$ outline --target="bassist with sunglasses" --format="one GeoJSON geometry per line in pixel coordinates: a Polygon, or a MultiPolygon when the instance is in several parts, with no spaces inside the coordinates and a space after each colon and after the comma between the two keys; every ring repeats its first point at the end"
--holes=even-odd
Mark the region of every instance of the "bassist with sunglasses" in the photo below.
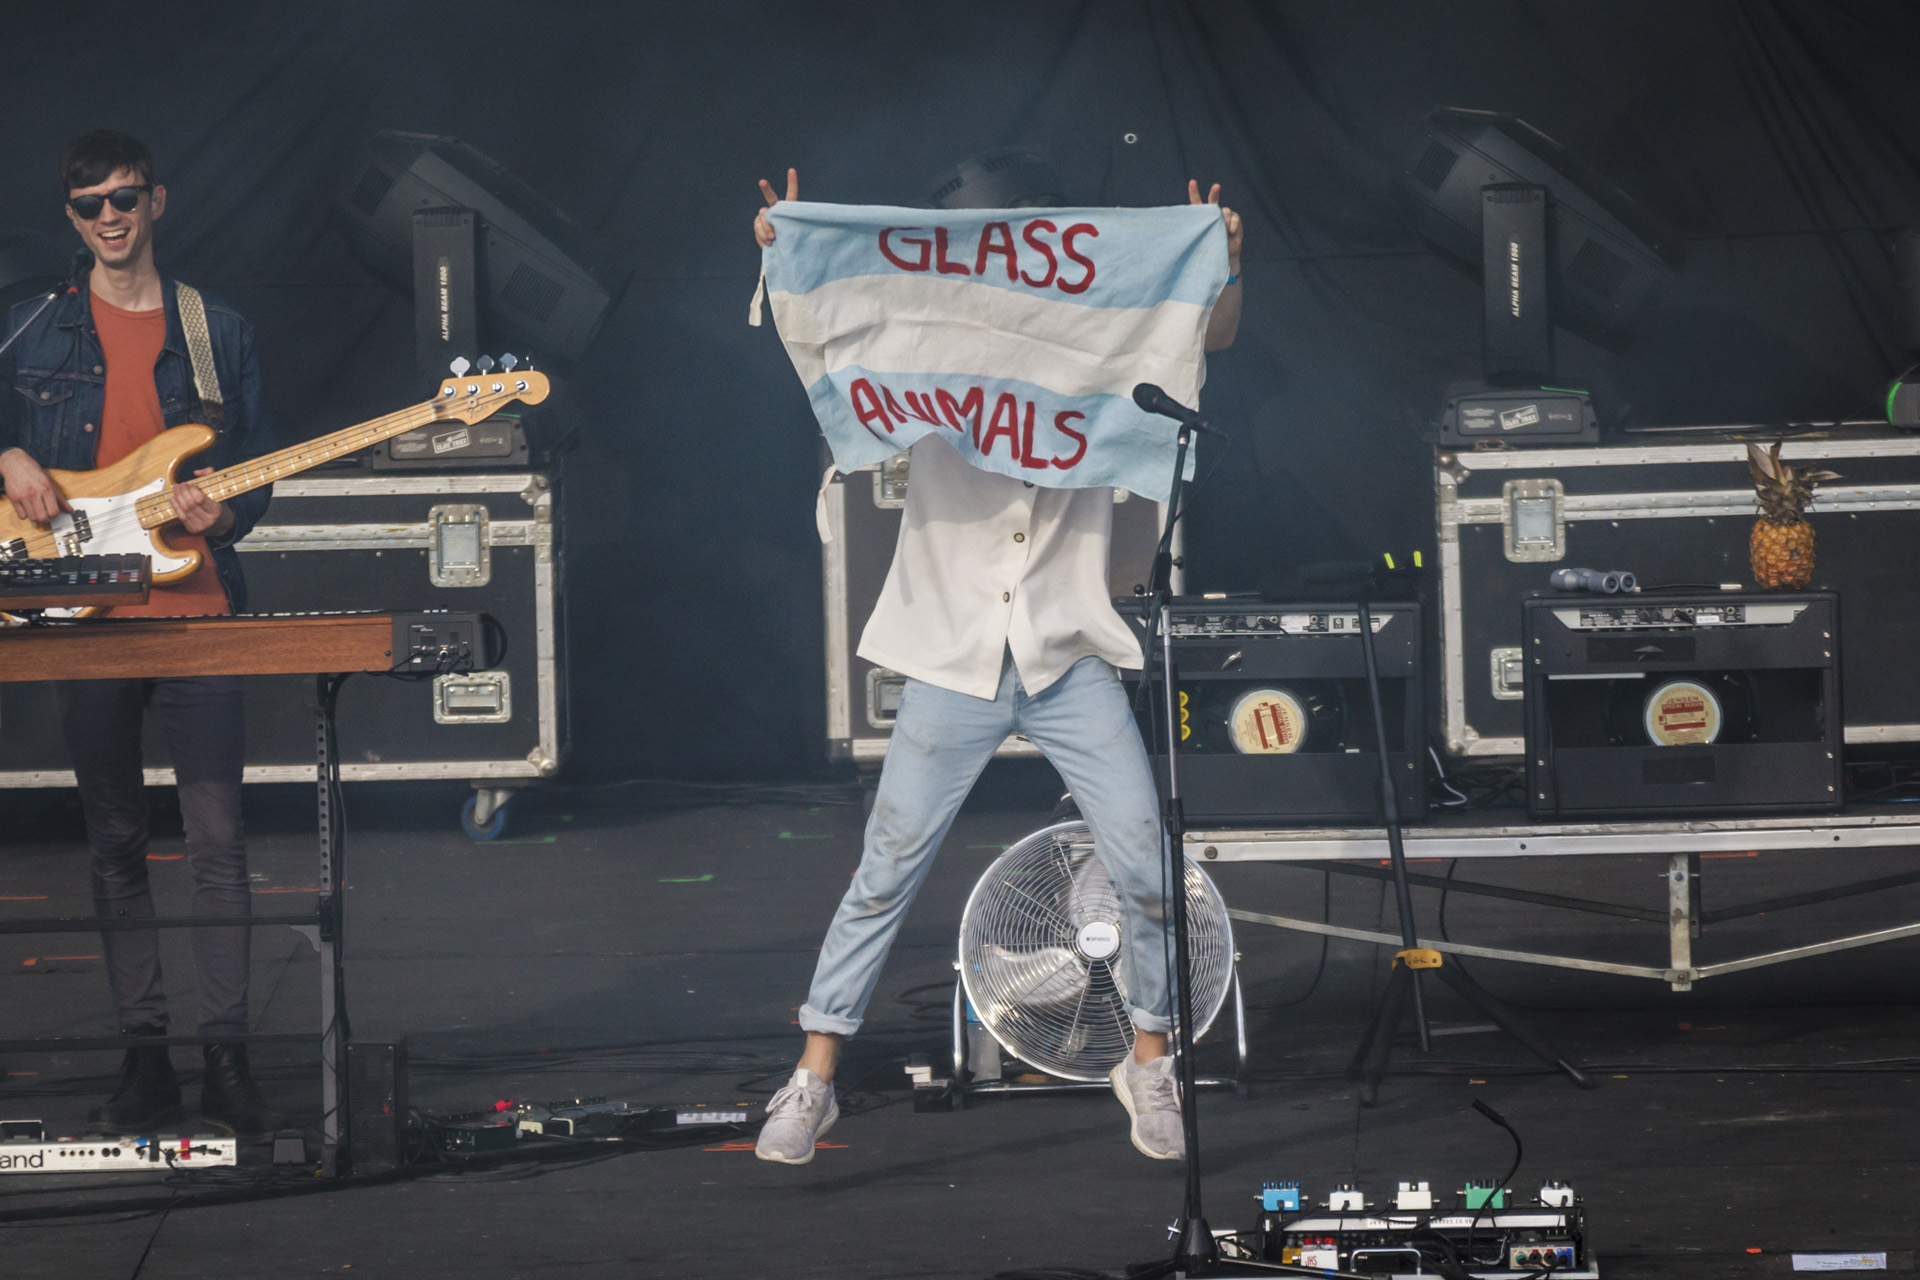
{"type": "MultiPolygon", "coordinates": [[[[152,232],[167,203],[149,148],[125,134],[99,128],[72,141],[60,160],[60,177],[69,220],[96,261],[87,278],[32,322],[0,360],[0,483],[16,517],[46,527],[70,508],[44,469],[85,470],[112,465],[169,427],[202,421],[219,434],[202,461],[215,470],[259,456],[271,448],[252,329],[236,311],[157,272],[152,232]]],[[[149,816],[142,771],[141,722],[150,709],[176,774],[196,915],[249,915],[250,891],[240,803],[243,757],[241,690],[237,676],[138,680],[68,680],[58,686],[58,702],[77,777],[91,850],[93,896],[98,917],[153,917],[147,858],[149,816]]],[[[245,928],[195,929],[192,942],[200,993],[199,1034],[208,1038],[199,1112],[210,1128],[252,1137],[282,1126],[251,1077],[245,1043],[222,1039],[246,1034],[251,931],[245,928]]],[[[198,549],[205,557],[192,576],[153,591],[152,602],[112,613],[178,616],[232,613],[245,608],[244,586],[234,545],[264,512],[269,494],[265,487],[216,503],[190,481],[172,486],[173,545],[198,549]]],[[[90,1133],[149,1134],[185,1116],[168,1048],[130,1040],[117,1093],[88,1115],[90,1133]]],[[[166,1035],[169,1026],[155,932],[103,932],[103,954],[123,1033],[132,1038],[166,1035]]],[[[37,305],[25,302],[6,318],[10,334],[37,305]]]]}

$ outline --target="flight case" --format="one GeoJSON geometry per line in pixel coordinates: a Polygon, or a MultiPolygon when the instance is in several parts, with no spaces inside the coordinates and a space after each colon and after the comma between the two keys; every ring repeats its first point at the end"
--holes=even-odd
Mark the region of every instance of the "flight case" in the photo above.
{"type": "MultiPolygon", "coordinates": [[[[348,680],[339,697],[337,720],[343,781],[458,779],[477,789],[462,817],[472,835],[498,834],[510,789],[554,774],[567,749],[564,642],[558,605],[562,583],[552,476],[531,472],[418,475],[356,472],[310,474],[278,483],[268,513],[239,546],[252,613],[436,609],[487,613],[503,626],[507,650],[496,669],[417,682],[362,677],[348,680]]],[[[295,676],[246,677],[246,782],[313,781],[313,680],[295,676]]],[[[49,684],[0,684],[0,788],[72,786],[73,776],[49,684]]],[[[163,748],[149,726],[146,748],[149,785],[172,784],[163,748]]]]}
{"type": "MultiPolygon", "coordinates": [[[[1558,567],[1632,571],[1644,590],[1754,589],[1747,544],[1757,513],[1745,442],[1769,443],[1786,433],[1756,427],[1652,433],[1603,447],[1438,451],[1435,484],[1441,582],[1439,738],[1455,756],[1520,756],[1524,749],[1526,679],[1522,657],[1522,601],[1549,589],[1549,573],[1558,567]]],[[[1878,745],[1920,742],[1920,664],[1913,661],[1911,639],[1920,620],[1920,566],[1920,435],[1894,431],[1884,423],[1846,423],[1786,437],[1782,459],[1838,472],[1841,479],[1821,485],[1808,515],[1816,536],[1816,568],[1810,590],[1833,590],[1848,621],[1841,652],[1844,743],[1857,751],[1878,745]]]]}

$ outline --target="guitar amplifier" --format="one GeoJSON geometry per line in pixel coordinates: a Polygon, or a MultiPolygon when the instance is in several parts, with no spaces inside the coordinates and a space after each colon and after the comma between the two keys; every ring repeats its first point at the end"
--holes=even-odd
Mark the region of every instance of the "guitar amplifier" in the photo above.
{"type": "MultiPolygon", "coordinates": [[[[1178,779],[1187,824],[1260,826],[1336,822],[1375,824],[1381,820],[1379,768],[1357,606],[1350,602],[1274,604],[1231,599],[1178,599],[1172,607],[1171,636],[1178,723],[1178,779]]],[[[1403,822],[1425,814],[1424,711],[1420,605],[1396,600],[1371,605],[1389,755],[1403,822]]],[[[1157,645],[1149,660],[1152,705],[1141,715],[1141,728],[1163,797],[1167,787],[1163,691],[1159,681],[1160,655],[1157,645]]]]}
{"type": "Polygon", "coordinates": [[[1523,602],[1523,658],[1526,682],[1528,811],[1535,818],[1598,815],[1636,816],[1839,809],[1842,793],[1839,597],[1832,593],[1714,592],[1626,597],[1548,596],[1523,602]]]}

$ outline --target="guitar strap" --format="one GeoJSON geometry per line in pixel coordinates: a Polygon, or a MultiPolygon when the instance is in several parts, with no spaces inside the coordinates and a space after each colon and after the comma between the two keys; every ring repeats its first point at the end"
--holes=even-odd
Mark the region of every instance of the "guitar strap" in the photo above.
{"type": "Polygon", "coordinates": [[[191,286],[176,281],[177,305],[193,369],[196,391],[209,425],[218,433],[224,429],[224,402],[218,380],[202,296],[191,286]]]}

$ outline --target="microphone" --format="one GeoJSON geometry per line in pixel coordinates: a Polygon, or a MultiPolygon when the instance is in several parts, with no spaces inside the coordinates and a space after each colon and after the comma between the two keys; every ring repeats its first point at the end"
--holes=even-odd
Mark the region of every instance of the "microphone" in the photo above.
{"type": "Polygon", "coordinates": [[[1142,382],[1133,389],[1132,397],[1137,406],[1145,412],[1173,419],[1184,427],[1212,435],[1220,435],[1200,414],[1174,400],[1158,385],[1142,382]]]}
{"type": "Polygon", "coordinates": [[[95,263],[95,255],[89,250],[83,248],[75,251],[71,260],[71,266],[66,288],[66,294],[71,295],[77,294],[81,285],[87,278],[95,263]]]}

